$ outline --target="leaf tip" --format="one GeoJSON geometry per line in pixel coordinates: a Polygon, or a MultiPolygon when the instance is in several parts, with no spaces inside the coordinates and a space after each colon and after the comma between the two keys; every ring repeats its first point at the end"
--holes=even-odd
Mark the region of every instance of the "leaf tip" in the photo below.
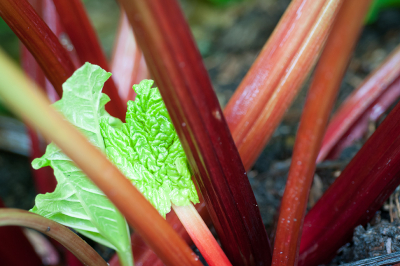
{"type": "Polygon", "coordinates": [[[48,160],[41,158],[37,158],[32,161],[32,165],[33,169],[37,170],[43,167],[48,165],[48,160]]]}
{"type": "Polygon", "coordinates": [[[149,79],[144,79],[146,80],[142,80],[139,84],[134,84],[133,86],[133,90],[139,95],[148,94],[150,90],[154,83],[154,81],[149,79]]]}

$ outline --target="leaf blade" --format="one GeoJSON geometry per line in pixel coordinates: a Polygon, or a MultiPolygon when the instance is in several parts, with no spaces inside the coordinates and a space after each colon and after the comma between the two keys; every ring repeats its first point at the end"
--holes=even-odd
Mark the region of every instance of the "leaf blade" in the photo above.
{"type": "MultiPolygon", "coordinates": [[[[124,218],[99,188],[95,186],[79,168],[54,144],[49,144],[44,157],[33,160],[32,165],[36,169],[46,166],[52,166],[58,183],[55,192],[37,196],[35,206],[31,211],[40,214],[76,229],[88,237],[105,245],[116,249],[119,254],[130,253],[129,229],[124,218]]],[[[105,111],[104,106],[109,100],[108,96],[101,93],[103,84],[111,75],[97,66],[87,63],[77,71],[63,85],[64,92],[61,100],[53,105],[64,114],[65,118],[77,127],[88,139],[94,145],[101,150],[105,150],[104,141],[100,131],[100,118],[108,118],[112,124],[120,124],[105,111]]]]}
{"type": "Polygon", "coordinates": [[[157,87],[152,90],[153,80],[144,80],[138,85],[133,85],[137,95],[135,101],[129,101],[126,122],[121,129],[113,128],[106,119],[102,119],[101,124],[103,137],[105,141],[106,153],[110,159],[132,182],[160,213],[164,217],[171,209],[171,202],[178,206],[182,206],[199,202],[197,192],[193,183],[187,159],[157,87]]]}

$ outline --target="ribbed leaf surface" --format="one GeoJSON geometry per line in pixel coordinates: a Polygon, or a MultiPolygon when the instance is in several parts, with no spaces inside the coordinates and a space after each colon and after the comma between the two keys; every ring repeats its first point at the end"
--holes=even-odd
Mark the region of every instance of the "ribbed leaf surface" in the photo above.
{"type": "Polygon", "coordinates": [[[129,101],[126,124],[118,128],[110,126],[108,118],[103,118],[101,124],[106,147],[106,152],[111,161],[124,173],[160,213],[164,217],[171,209],[171,202],[178,206],[182,206],[199,202],[196,190],[192,181],[187,159],[157,87],[151,88],[153,81],[145,80],[138,85],[133,85],[137,95],[135,101],[129,101]]]}
{"type": "MultiPolygon", "coordinates": [[[[58,183],[55,192],[37,196],[34,207],[31,211],[73,228],[84,235],[107,246],[115,249],[120,253],[130,252],[129,232],[125,219],[103,193],[100,189],[96,187],[74,163],[57,147],[52,142],[47,148],[44,156],[33,161],[32,165],[36,169],[46,166],[52,166],[58,183]]],[[[112,117],[105,111],[104,106],[109,100],[108,96],[101,93],[104,82],[112,75],[106,72],[99,67],[87,63],[73,74],[63,85],[63,98],[53,105],[88,138],[90,142],[101,150],[105,150],[104,141],[100,131],[100,119],[107,118],[114,126],[122,123],[112,117]]]]}

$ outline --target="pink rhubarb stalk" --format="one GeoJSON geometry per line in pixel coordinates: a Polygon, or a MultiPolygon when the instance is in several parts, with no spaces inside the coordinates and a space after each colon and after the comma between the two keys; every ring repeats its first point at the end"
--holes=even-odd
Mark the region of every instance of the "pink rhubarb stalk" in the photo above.
{"type": "Polygon", "coordinates": [[[141,80],[148,79],[150,75],[142,53],[138,45],[137,44],[133,34],[132,29],[126,16],[125,12],[121,11],[119,27],[113,53],[111,67],[121,100],[126,103],[129,100],[134,100],[135,94],[132,88],[133,84],[139,84],[141,80]]]}
{"type": "MultiPolygon", "coordinates": [[[[147,246],[139,234],[135,233],[131,237],[131,242],[135,265],[146,266],[162,266],[164,265],[154,252],[147,246]]],[[[174,211],[172,211],[166,215],[166,221],[170,224],[183,240],[190,245],[193,244],[193,241],[182,224],[177,216],[174,211]]],[[[195,208],[202,218],[204,222],[208,225],[212,224],[211,220],[205,205],[204,201],[199,193],[200,203],[196,204],[195,208]]],[[[114,255],[112,259],[109,262],[110,266],[120,266],[118,256],[114,255]]]]}
{"type": "MultiPolygon", "coordinates": [[[[293,58],[295,56],[315,21],[324,3],[324,0],[294,0],[288,8],[271,36],[253,65],[228,103],[224,111],[225,116],[233,137],[244,163],[245,169],[250,169],[254,161],[254,157],[258,157],[258,149],[254,150],[257,154],[246,153],[240,152],[244,139],[253,126],[268,101],[271,97],[293,58]]],[[[255,145],[263,147],[257,140],[255,145]]],[[[264,130],[258,133],[264,135],[264,130]]],[[[307,76],[303,69],[303,75],[307,76]]]]}
{"type": "Polygon", "coordinates": [[[329,116],[352,52],[363,24],[363,20],[368,10],[371,0],[347,0],[341,7],[319,62],[316,68],[314,78],[309,91],[298,131],[293,153],[288,179],[282,200],[274,248],[273,265],[297,265],[299,246],[305,212],[307,206],[309,193],[313,179],[315,168],[315,163],[329,116]]]}
{"type": "Polygon", "coordinates": [[[343,148],[362,134],[364,130],[360,126],[364,128],[370,118],[375,121],[382,113],[399,95],[399,85],[390,86],[400,77],[400,45],[391,54],[380,67],[379,67],[372,73],[365,80],[345,101],[329,123],[317,161],[319,162],[325,159],[331,153],[337,154],[343,148]],[[331,150],[340,143],[340,149],[331,150]],[[361,119],[363,125],[359,124],[354,126],[361,119]],[[365,115],[366,110],[370,110],[370,114],[365,115]],[[382,95],[387,91],[387,96],[382,95]],[[381,98],[382,103],[381,104],[379,98],[381,98]]]}
{"type": "Polygon", "coordinates": [[[296,95],[316,60],[329,33],[338,8],[343,0],[327,0],[322,8],[309,32],[286,69],[274,91],[267,103],[264,103],[263,109],[258,113],[256,121],[252,125],[248,132],[243,138],[241,143],[238,143],[238,149],[241,156],[248,159],[243,162],[245,166],[250,167],[255,161],[272,135],[282,118],[286,110],[296,95]]]}
{"type": "Polygon", "coordinates": [[[178,217],[196,246],[204,257],[206,261],[209,266],[231,266],[231,264],[206,225],[192,204],[185,206],[177,206],[173,204],[172,207],[178,217]]]}

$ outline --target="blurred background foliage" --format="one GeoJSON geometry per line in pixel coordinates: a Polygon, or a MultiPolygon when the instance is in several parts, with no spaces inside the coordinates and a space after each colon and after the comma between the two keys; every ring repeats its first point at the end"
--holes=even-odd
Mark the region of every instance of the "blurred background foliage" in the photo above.
{"type": "MultiPolygon", "coordinates": [[[[252,64],[291,0],[180,0],[182,6],[208,71],[221,106],[225,105],[252,64]]],[[[286,113],[280,125],[248,176],[257,200],[265,226],[270,227],[284,189],[297,127],[307,90],[307,83],[291,107],[286,113]]],[[[366,19],[367,24],[358,43],[343,82],[335,108],[352,92],[373,69],[377,67],[400,42],[400,0],[375,0],[366,19]]],[[[31,175],[31,168],[29,164],[30,143],[24,124],[16,119],[1,104],[0,98],[0,196],[8,207],[31,209],[36,193],[31,175]]],[[[116,0],[83,0],[108,59],[111,56],[120,13],[116,0]]],[[[315,180],[319,181],[321,187],[312,191],[310,198],[314,198],[329,186],[365,140],[361,140],[345,150],[339,160],[318,164],[315,180]]],[[[17,38],[0,17],[0,46],[18,63],[20,46],[17,38]]],[[[102,250],[103,255],[108,251],[102,250]]]]}

